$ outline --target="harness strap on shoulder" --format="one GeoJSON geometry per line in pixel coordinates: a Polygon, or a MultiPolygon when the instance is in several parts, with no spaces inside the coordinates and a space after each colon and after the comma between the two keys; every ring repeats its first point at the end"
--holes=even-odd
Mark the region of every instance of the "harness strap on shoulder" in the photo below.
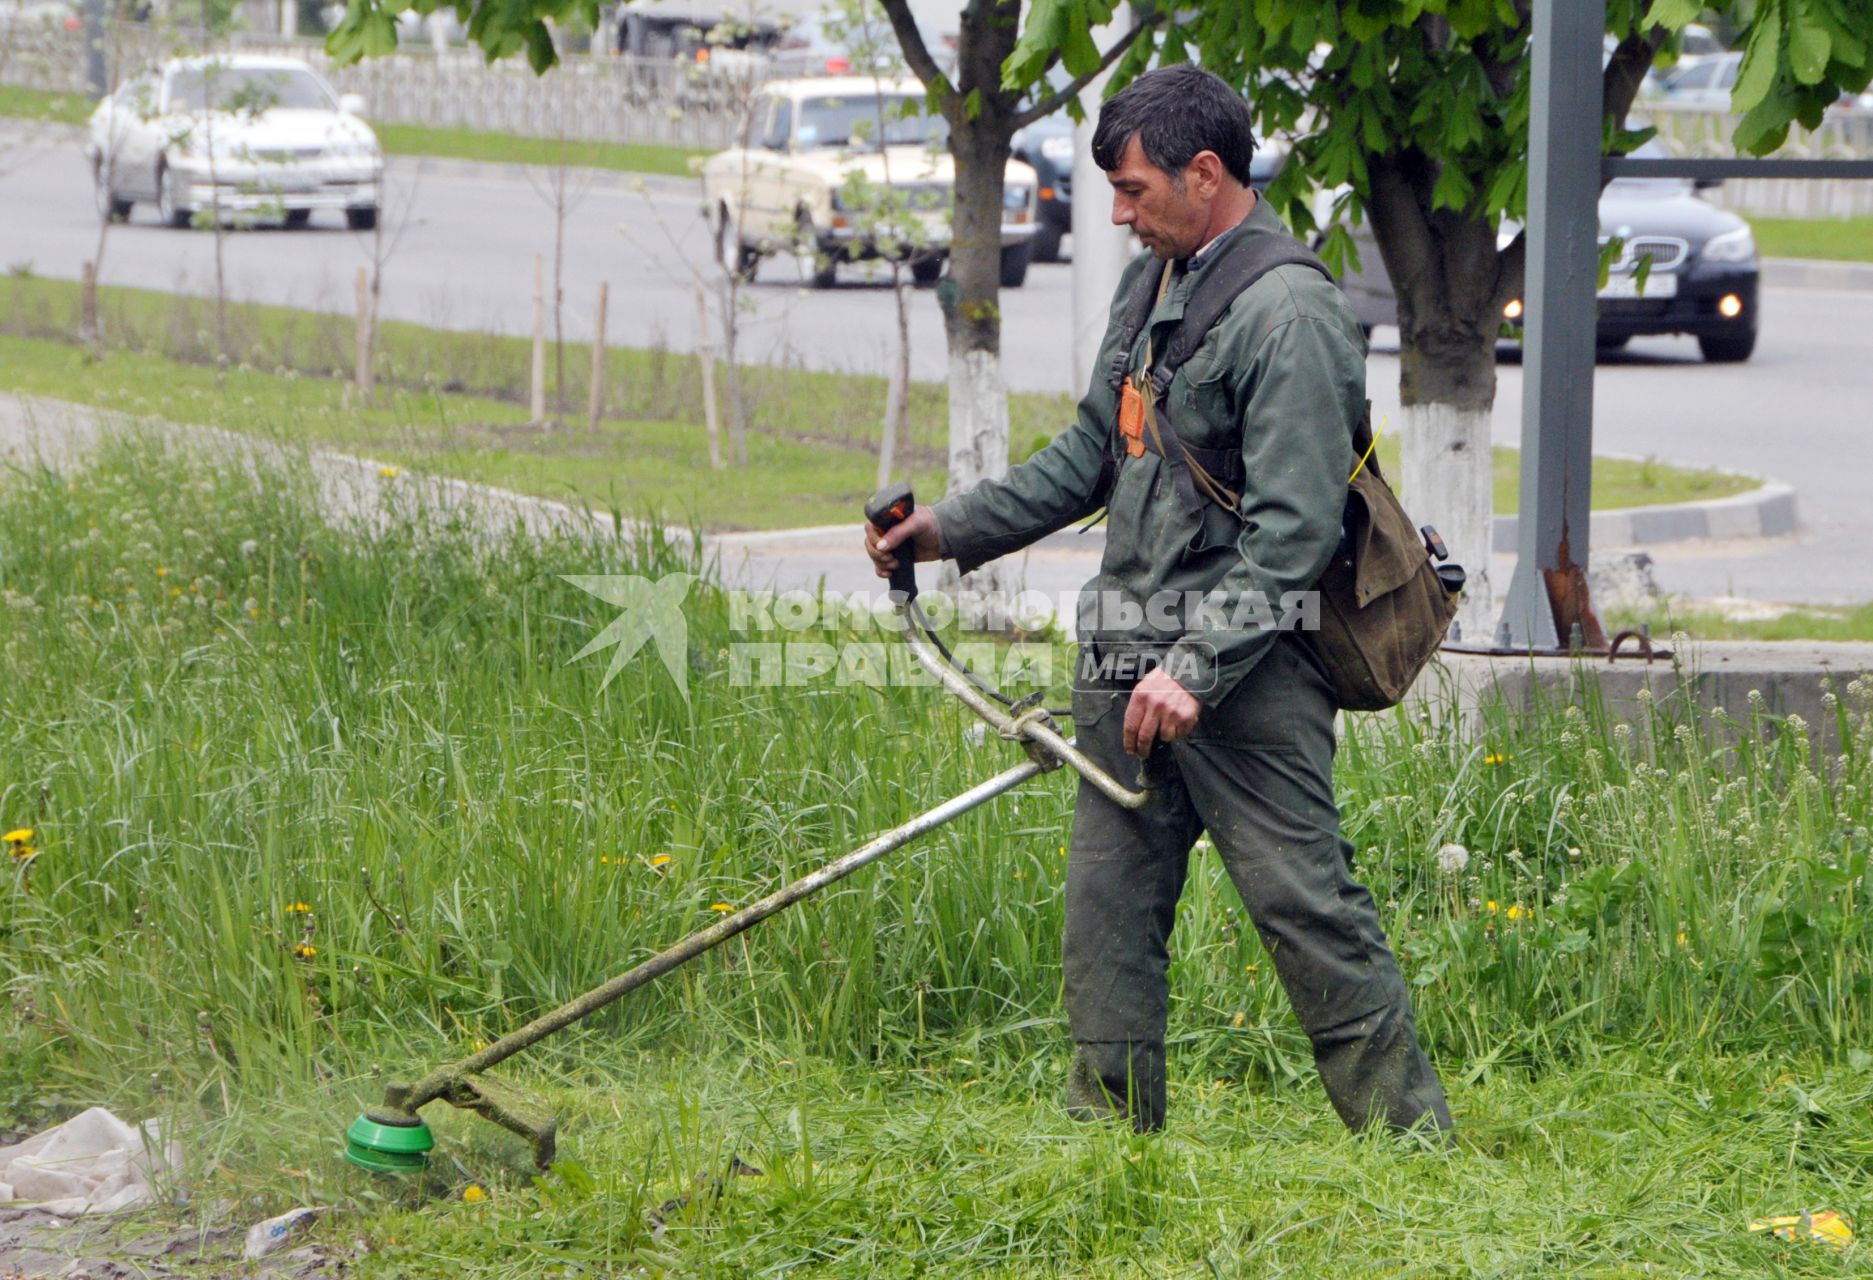
{"type": "Polygon", "coordinates": [[[1168,387],[1171,377],[1194,353],[1212,327],[1240,295],[1270,271],[1286,265],[1306,266],[1318,271],[1331,282],[1331,274],[1317,256],[1297,238],[1288,234],[1233,235],[1222,247],[1222,257],[1209,268],[1186,303],[1184,313],[1169,344],[1153,369],[1154,381],[1162,374],[1162,386],[1168,387]]]}
{"type": "Polygon", "coordinates": [[[1160,295],[1160,284],[1169,268],[1167,263],[1154,258],[1140,271],[1120,320],[1120,339],[1107,374],[1109,386],[1116,393],[1129,375],[1133,348],[1138,335],[1145,327],[1160,295]]]}

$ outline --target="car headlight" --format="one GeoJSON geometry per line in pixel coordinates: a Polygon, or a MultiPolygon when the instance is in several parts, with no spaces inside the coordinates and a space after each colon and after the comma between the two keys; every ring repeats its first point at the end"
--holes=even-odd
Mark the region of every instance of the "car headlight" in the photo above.
{"type": "Polygon", "coordinates": [[[1011,211],[1017,211],[1025,209],[1029,205],[1030,189],[1024,186],[1007,186],[1004,190],[1004,209],[1011,211]]]}
{"type": "Polygon", "coordinates": [[[1750,227],[1744,226],[1712,238],[1706,243],[1700,255],[1705,262],[1731,263],[1752,262],[1756,260],[1757,252],[1750,227]]]}
{"type": "Polygon", "coordinates": [[[1039,146],[1040,154],[1051,162],[1057,165],[1068,165],[1072,162],[1074,154],[1073,138],[1070,133],[1045,138],[1039,146]]]}

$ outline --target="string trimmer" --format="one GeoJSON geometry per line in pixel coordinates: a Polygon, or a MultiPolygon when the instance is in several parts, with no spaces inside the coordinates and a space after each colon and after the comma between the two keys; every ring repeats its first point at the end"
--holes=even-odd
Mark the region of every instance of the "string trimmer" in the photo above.
{"type": "MultiPolygon", "coordinates": [[[[1066,764],[1118,804],[1135,809],[1150,800],[1149,789],[1128,790],[1074,747],[1036,694],[1018,701],[1008,699],[954,661],[919,604],[910,548],[904,547],[890,579],[893,606],[915,624],[902,629],[921,666],[1006,739],[1022,744],[1029,758],[884,833],[800,879],[694,933],[659,954],[541,1016],[458,1062],[441,1066],[416,1082],[389,1084],[380,1105],[366,1110],[347,1130],[345,1158],[353,1164],[381,1173],[422,1169],[435,1142],[419,1110],[437,1099],[472,1111],[526,1139],[540,1168],[548,1168],[555,1158],[556,1118],[540,1114],[480,1073],[600,1009],[882,857],[1037,776],[1066,764]]],[[[906,486],[882,491],[866,504],[866,517],[881,530],[897,525],[915,510],[911,489],[906,486]]]]}

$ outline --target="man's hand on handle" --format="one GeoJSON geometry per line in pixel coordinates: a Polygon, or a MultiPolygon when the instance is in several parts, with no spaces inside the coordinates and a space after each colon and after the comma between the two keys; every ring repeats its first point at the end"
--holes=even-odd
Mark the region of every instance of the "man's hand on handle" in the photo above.
{"type": "Polygon", "coordinates": [[[1134,687],[1127,706],[1123,730],[1123,747],[1128,754],[1141,759],[1147,756],[1155,741],[1174,742],[1188,736],[1197,723],[1201,704],[1174,679],[1160,670],[1152,670],[1134,687]]]}
{"type": "Polygon", "coordinates": [[[906,542],[913,542],[912,557],[915,562],[935,561],[939,558],[939,526],[930,508],[918,507],[908,517],[888,531],[881,534],[878,528],[868,522],[865,527],[864,541],[866,553],[873,562],[876,576],[887,579],[897,563],[897,550],[906,542]]]}

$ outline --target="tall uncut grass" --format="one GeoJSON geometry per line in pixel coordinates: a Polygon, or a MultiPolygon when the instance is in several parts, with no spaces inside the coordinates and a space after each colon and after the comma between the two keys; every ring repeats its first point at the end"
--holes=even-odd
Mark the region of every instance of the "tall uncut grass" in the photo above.
{"type": "MultiPolygon", "coordinates": [[[[0,883],[0,1129],[91,1102],[217,1118],[295,1102],[333,1111],[328,1131],[274,1136],[288,1164],[317,1162],[377,1069],[400,1074],[479,1043],[1013,761],[1005,744],[972,745],[959,712],[931,688],[733,687],[727,600],[682,543],[609,539],[539,543],[423,510],[393,483],[381,511],[331,513],[305,471],[118,441],[70,476],[25,469],[0,488],[0,828],[32,827],[38,857],[0,883]],[[703,573],[690,592],[687,702],[647,648],[606,688],[603,657],[569,660],[611,614],[558,575],[703,573]]],[[[1402,713],[1349,719],[1338,772],[1346,823],[1415,992],[1420,1028],[1468,1115],[1477,1081],[1605,1078],[1610,1059],[1800,1061],[1864,1078],[1869,1060],[1868,688],[1830,700],[1839,752],[1818,753],[1819,730],[1744,705],[1717,727],[1664,702],[1630,728],[1588,704],[1521,718],[1402,713]]],[[[960,1237],[899,1242],[925,1260],[988,1247],[1013,1266],[1041,1235],[1067,1230],[1057,1266],[1123,1245],[1150,1257],[1193,1178],[1176,1152],[1100,1146],[1121,1170],[1039,1139],[1065,1165],[994,1167],[1024,1216],[983,1227],[918,1172],[923,1130],[887,1098],[819,1099],[768,1074],[796,1059],[828,1074],[985,1088],[1009,1116],[999,1129],[939,1098],[929,1121],[951,1159],[1009,1147],[1031,1101],[1056,1089],[1063,1052],[1057,959],[1069,785],[1059,773],[958,822],[622,1003],[516,1066],[549,1090],[605,1085],[639,1061],[646,1085],[687,1098],[656,1120],[663,1150],[706,1165],[723,1155],[702,1126],[709,1096],[729,1088],[767,1097],[799,1160],[767,1192],[819,1207],[809,1133],[892,1135],[891,1164],[853,1174],[850,1208],[876,1176],[965,1215],[960,1237]]],[[[1332,1128],[1275,976],[1213,855],[1196,859],[1174,942],[1173,1063],[1185,1113],[1226,1114],[1209,1081],[1298,1093],[1300,1112],[1332,1128]]],[[[748,1247],[844,1257],[852,1241],[807,1244],[762,1226],[748,1247]]],[[[631,1241],[660,1193],[621,1171],[631,1241]]],[[[1714,1128],[1700,1157],[1722,1163],[1714,1128]]]]}
{"type": "MultiPolygon", "coordinates": [[[[0,496],[1,618],[0,825],[35,828],[40,857],[6,882],[0,941],[15,1046],[37,1050],[63,1089],[107,1095],[156,1050],[178,1077],[268,1091],[329,1069],[475,1040],[587,987],[683,934],[1008,763],[1003,746],[969,747],[957,712],[931,689],[730,687],[728,609],[707,579],[689,594],[690,702],[646,651],[604,690],[603,659],[568,660],[609,617],[559,573],[699,571],[674,544],[490,539],[406,505],[368,531],[329,524],[306,475],[201,466],[149,446],[118,445],[80,475],[18,475],[0,496]]],[[[1619,1041],[1840,1052],[1869,1042],[1867,689],[1834,699],[1841,754],[1815,761],[1807,727],[1740,706],[1730,734],[1662,705],[1635,728],[1570,705],[1531,724],[1495,717],[1473,734],[1455,717],[1353,717],[1338,770],[1347,826],[1416,989],[1422,1031],[1439,1054],[1542,1062],[1619,1041]]],[[[890,1057],[955,1028],[1007,1039],[1012,1053],[1057,1034],[1057,937],[1069,786],[1057,775],[970,817],[615,1009],[607,1028],[641,1037],[778,1034],[833,1056],[890,1057]]],[[[1208,1070],[1294,1074],[1306,1056],[1259,946],[1213,857],[1198,860],[1176,935],[1177,1033],[1208,1070]]]]}

